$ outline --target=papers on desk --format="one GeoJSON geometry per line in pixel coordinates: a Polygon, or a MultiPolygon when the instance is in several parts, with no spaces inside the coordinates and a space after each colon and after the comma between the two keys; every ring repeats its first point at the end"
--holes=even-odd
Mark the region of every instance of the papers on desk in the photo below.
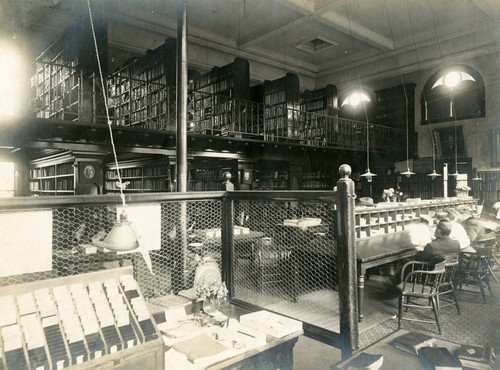
{"type": "MultiPolygon", "coordinates": [[[[178,328],[166,330],[171,337],[164,335],[163,338],[166,345],[171,348],[165,352],[165,363],[166,369],[202,369],[210,365],[241,354],[245,352],[266,345],[266,334],[240,324],[236,319],[230,319],[227,326],[223,328],[215,326],[207,327],[200,327],[192,320],[188,320],[178,328]],[[172,337],[172,333],[180,334],[182,329],[185,333],[176,338],[172,337]]],[[[192,318],[192,315],[188,315],[187,318],[192,318]]],[[[179,323],[185,322],[181,319],[179,323]]]]}
{"type": "Polygon", "coordinates": [[[289,335],[302,330],[302,322],[270,312],[263,310],[240,316],[240,323],[256,330],[273,336],[279,338],[289,335]]]}
{"type": "Polygon", "coordinates": [[[193,363],[198,363],[204,360],[207,360],[207,358],[215,356],[229,349],[226,346],[207,334],[204,333],[185,340],[174,343],[172,347],[173,349],[186,355],[187,358],[193,363]]]}

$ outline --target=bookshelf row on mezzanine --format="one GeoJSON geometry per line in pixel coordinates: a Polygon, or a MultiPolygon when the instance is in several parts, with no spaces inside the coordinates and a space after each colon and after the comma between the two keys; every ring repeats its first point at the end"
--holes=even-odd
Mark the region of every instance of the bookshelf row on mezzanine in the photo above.
{"type": "MultiPolygon", "coordinates": [[[[74,121],[83,121],[94,122],[105,115],[104,107],[103,90],[97,78],[98,67],[94,49],[94,40],[89,27],[88,20],[82,18],[80,21],[68,27],[61,37],[54,42],[35,59],[33,73],[31,80],[33,107],[36,117],[41,118],[74,121]]],[[[99,18],[95,18],[95,37],[102,65],[107,66],[107,22],[99,18]]]]}

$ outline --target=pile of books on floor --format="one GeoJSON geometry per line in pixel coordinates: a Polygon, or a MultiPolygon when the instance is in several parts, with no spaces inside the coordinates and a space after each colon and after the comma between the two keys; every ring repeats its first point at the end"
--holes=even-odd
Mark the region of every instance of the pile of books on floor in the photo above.
{"type": "Polygon", "coordinates": [[[473,369],[494,369],[495,355],[492,347],[488,346],[463,344],[452,350],[445,346],[440,345],[436,339],[428,335],[416,332],[408,332],[394,339],[392,343],[395,347],[404,351],[418,356],[426,369],[440,370],[449,369],[460,369],[464,368],[473,369]]]}

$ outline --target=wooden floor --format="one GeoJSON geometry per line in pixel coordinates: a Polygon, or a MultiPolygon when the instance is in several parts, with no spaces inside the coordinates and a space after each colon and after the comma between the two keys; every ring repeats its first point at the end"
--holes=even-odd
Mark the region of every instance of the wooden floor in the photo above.
{"type": "MultiPolygon", "coordinates": [[[[298,296],[295,302],[288,297],[280,296],[278,292],[258,293],[252,288],[241,288],[237,291],[236,298],[258,305],[265,309],[302,321],[306,323],[326,329],[337,333],[340,331],[339,316],[339,303],[338,292],[328,289],[322,289],[298,296]]],[[[373,277],[365,282],[365,304],[364,311],[365,317],[359,325],[359,331],[363,332],[395,316],[397,312],[397,298],[391,293],[390,284],[384,282],[382,278],[378,277],[373,277]]]]}

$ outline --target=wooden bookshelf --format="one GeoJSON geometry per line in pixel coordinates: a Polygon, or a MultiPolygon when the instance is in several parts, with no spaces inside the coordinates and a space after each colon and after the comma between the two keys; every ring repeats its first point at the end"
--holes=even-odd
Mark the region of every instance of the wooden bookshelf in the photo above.
{"type": "Polygon", "coordinates": [[[100,194],[103,182],[102,159],[98,156],[75,154],[69,151],[49,156],[43,157],[30,161],[30,195],[37,196],[71,195],[88,194],[100,194]]]}
{"type": "Polygon", "coordinates": [[[237,57],[233,62],[221,67],[215,67],[209,72],[193,79],[190,106],[192,121],[191,129],[195,132],[214,135],[227,135],[234,131],[235,117],[239,116],[239,112],[244,108],[238,104],[238,100],[245,100],[249,99],[250,92],[249,81],[249,64],[247,60],[237,57]]]}
{"type": "MultiPolygon", "coordinates": [[[[94,47],[94,41],[88,24],[82,19],[66,29],[62,37],[57,40],[36,58],[34,65],[34,73],[31,79],[31,87],[33,94],[33,106],[36,117],[72,121],[87,121],[92,122],[103,120],[105,116],[103,94],[96,72],[98,70],[94,47]]],[[[105,74],[107,63],[107,23],[100,19],[96,19],[95,27],[99,53],[105,74]]]]}
{"type": "Polygon", "coordinates": [[[267,160],[259,160],[256,165],[256,190],[288,190],[290,187],[290,163],[285,161],[267,160]]]}
{"type": "Polygon", "coordinates": [[[30,165],[30,189],[31,195],[75,195],[75,177],[74,158],[70,156],[65,156],[61,158],[45,158],[41,160],[32,161],[30,165]]]}
{"type": "Polygon", "coordinates": [[[283,77],[272,81],[268,80],[264,81],[263,86],[264,120],[264,136],[265,140],[274,141],[286,140],[288,138],[294,138],[298,137],[297,128],[298,130],[298,117],[294,117],[300,108],[299,94],[299,79],[298,75],[292,73],[288,73],[283,77]]]}
{"type": "Polygon", "coordinates": [[[114,73],[109,77],[110,85],[109,90],[112,119],[116,125],[142,127],[157,129],[175,129],[175,108],[176,100],[175,96],[176,72],[176,40],[172,38],[166,38],[164,43],[153,50],[148,50],[144,56],[133,61],[114,73]]]}
{"type": "Polygon", "coordinates": [[[476,174],[482,181],[471,181],[472,185],[472,195],[476,198],[480,199],[488,203],[494,203],[500,200],[500,171],[480,171],[476,174]]]}
{"type": "Polygon", "coordinates": [[[234,185],[234,189],[238,189],[239,184],[238,177],[238,161],[235,159],[227,159],[212,158],[208,159],[194,159],[189,164],[189,191],[221,191],[226,189],[223,183],[223,173],[227,171],[231,173],[232,177],[231,181],[234,185]]]}
{"type": "Polygon", "coordinates": [[[326,145],[326,137],[333,137],[332,132],[334,129],[334,120],[328,117],[338,117],[337,88],[329,83],[326,87],[312,91],[306,90],[300,96],[300,108],[302,112],[309,112],[312,114],[302,114],[300,123],[298,129],[298,134],[304,141],[307,145],[326,145]]]}
{"type": "MultiPolygon", "coordinates": [[[[169,158],[165,157],[160,159],[141,159],[119,162],[121,178],[123,183],[129,183],[123,192],[143,193],[146,192],[170,192],[173,185],[171,175],[169,158]]],[[[110,163],[105,166],[104,177],[104,188],[105,192],[109,193],[120,192],[119,188],[117,184],[118,178],[115,163],[110,163]]]]}

